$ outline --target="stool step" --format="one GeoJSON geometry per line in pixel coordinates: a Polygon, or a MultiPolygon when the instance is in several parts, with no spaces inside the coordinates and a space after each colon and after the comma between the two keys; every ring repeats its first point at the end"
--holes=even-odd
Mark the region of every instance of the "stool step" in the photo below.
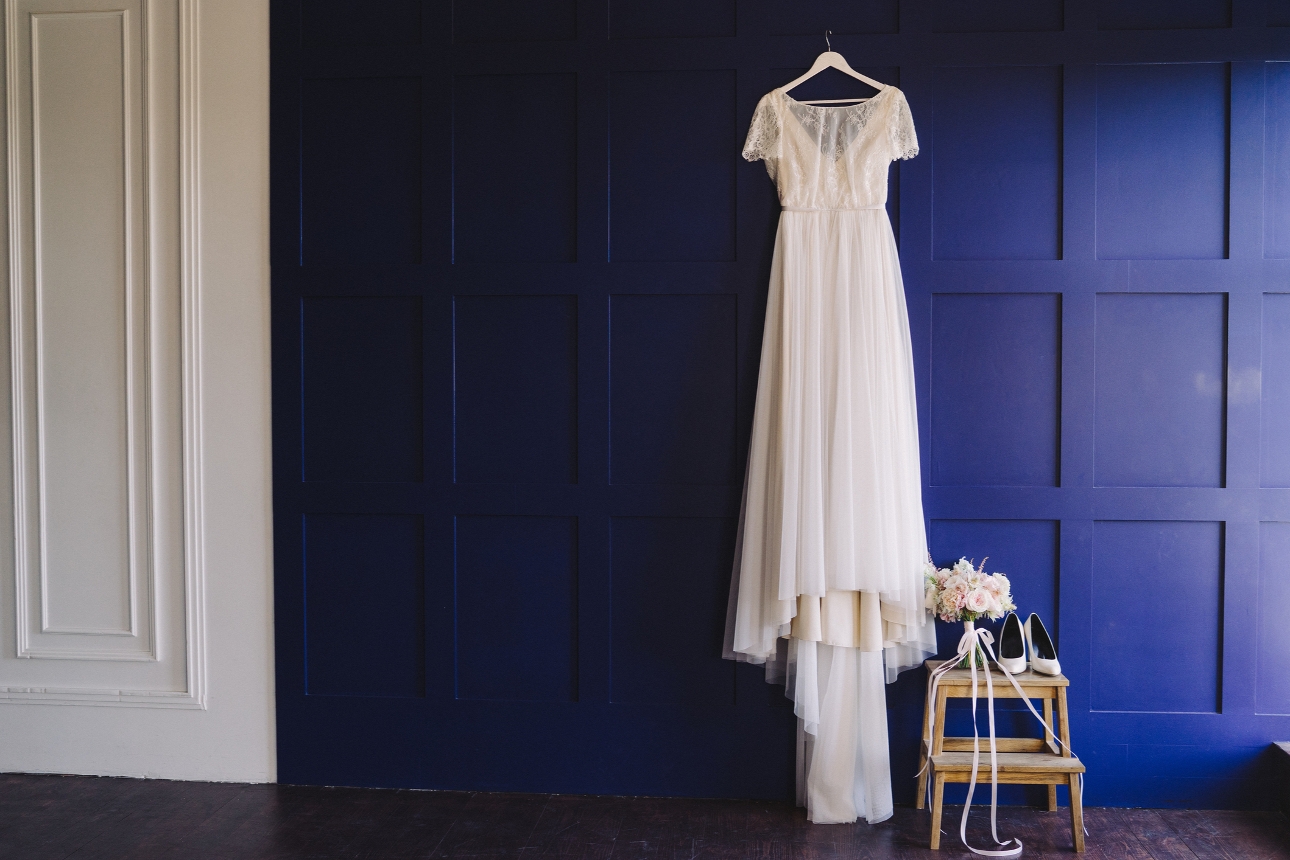
{"type": "MultiPolygon", "coordinates": [[[[1085,767],[1079,759],[1043,753],[1023,752],[1001,752],[997,754],[998,769],[1001,779],[1006,775],[1039,775],[1047,773],[1061,778],[1073,773],[1084,773],[1085,767]]],[[[949,776],[958,774],[969,775],[972,769],[972,752],[947,752],[931,757],[934,771],[945,773],[949,776]]],[[[982,749],[979,760],[977,777],[989,780],[990,760],[988,749],[982,749]]]]}

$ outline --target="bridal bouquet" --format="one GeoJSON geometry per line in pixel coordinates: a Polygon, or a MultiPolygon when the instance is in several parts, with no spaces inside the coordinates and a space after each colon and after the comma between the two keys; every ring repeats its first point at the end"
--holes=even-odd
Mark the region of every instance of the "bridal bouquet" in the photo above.
{"type": "Polygon", "coordinates": [[[1009,579],[1002,573],[987,574],[984,570],[985,559],[978,569],[970,562],[963,558],[950,567],[937,569],[930,559],[925,566],[925,607],[945,622],[974,621],[982,617],[997,620],[1016,608],[1011,595],[1009,579]]]}

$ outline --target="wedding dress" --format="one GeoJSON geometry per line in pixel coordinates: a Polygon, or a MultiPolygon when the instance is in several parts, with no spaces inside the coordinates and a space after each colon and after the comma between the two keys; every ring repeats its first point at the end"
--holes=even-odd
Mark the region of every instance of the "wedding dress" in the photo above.
{"type": "Polygon", "coordinates": [[[881,821],[893,814],[883,678],[888,682],[936,652],[934,626],[924,604],[922,569],[928,555],[922,508],[916,405],[909,328],[897,250],[885,208],[889,163],[917,155],[917,140],[905,95],[893,86],[863,102],[846,107],[812,107],[774,89],[758,103],[742,156],[763,161],[783,204],[772,263],[757,393],[727,621],[725,657],[765,665],[768,682],[784,681],[798,719],[798,801],[813,822],[881,821]]]}

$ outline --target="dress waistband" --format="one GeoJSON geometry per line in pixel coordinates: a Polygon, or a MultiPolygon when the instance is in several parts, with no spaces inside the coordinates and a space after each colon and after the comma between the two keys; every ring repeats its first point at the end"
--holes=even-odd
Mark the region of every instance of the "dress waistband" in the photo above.
{"type": "Polygon", "coordinates": [[[874,210],[882,210],[886,208],[886,203],[848,208],[810,208],[788,207],[782,207],[782,211],[787,212],[844,212],[874,210]]]}

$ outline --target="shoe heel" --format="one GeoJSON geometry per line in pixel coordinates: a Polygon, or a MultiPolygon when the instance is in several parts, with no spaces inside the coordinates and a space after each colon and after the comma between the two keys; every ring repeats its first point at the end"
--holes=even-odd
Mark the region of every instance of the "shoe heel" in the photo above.
{"type": "Polygon", "coordinates": [[[1032,613],[1028,618],[1025,625],[1027,642],[1031,659],[1030,663],[1032,671],[1039,674],[1054,676],[1061,675],[1061,668],[1052,639],[1038,614],[1032,613]]]}

